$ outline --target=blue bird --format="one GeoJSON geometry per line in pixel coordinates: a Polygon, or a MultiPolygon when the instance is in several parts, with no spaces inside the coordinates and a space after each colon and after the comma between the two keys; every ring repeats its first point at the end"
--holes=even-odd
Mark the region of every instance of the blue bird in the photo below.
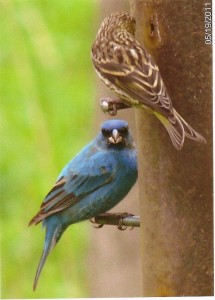
{"type": "Polygon", "coordinates": [[[101,130],[95,139],[81,150],[66,166],[60,174],[54,186],[46,196],[38,212],[29,223],[29,226],[35,224],[42,222],[46,230],[44,249],[37,269],[33,286],[35,291],[39,277],[48,255],[59,240],[68,226],[83,220],[90,219],[102,213],[106,212],[112,208],[123,199],[133,186],[137,179],[137,153],[132,136],[129,130],[128,123],[122,120],[108,120],[101,126],[101,130]]]}

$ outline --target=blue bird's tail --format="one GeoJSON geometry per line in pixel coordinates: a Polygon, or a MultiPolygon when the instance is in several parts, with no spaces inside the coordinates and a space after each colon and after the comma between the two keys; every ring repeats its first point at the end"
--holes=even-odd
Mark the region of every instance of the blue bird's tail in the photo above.
{"type": "Polygon", "coordinates": [[[62,228],[58,226],[54,226],[51,223],[49,228],[48,224],[44,224],[46,225],[46,234],[44,247],[42,255],[39,263],[35,277],[33,286],[33,290],[35,291],[37,286],[38,280],[40,276],[42,270],[48,256],[48,255],[53,248],[56,244],[60,238],[63,232],[62,228]]]}

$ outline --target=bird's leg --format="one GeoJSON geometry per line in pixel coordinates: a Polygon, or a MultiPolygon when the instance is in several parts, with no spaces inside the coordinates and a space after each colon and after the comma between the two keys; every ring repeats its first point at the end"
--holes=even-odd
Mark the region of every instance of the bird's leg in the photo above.
{"type": "Polygon", "coordinates": [[[126,104],[121,100],[117,98],[111,99],[113,98],[102,98],[100,101],[100,105],[103,112],[108,113],[113,116],[117,114],[117,110],[125,109],[127,108],[131,108],[131,106],[127,104],[126,104]]]}
{"type": "MultiPolygon", "coordinates": [[[[128,228],[126,227],[128,226],[124,225],[124,219],[129,217],[133,217],[135,215],[128,213],[124,212],[126,213],[104,213],[96,216],[92,219],[90,221],[94,224],[99,224],[98,226],[94,226],[94,228],[100,228],[104,226],[105,225],[115,225],[117,226],[119,230],[124,230],[128,228]]],[[[132,230],[135,227],[131,227],[132,230]]]]}

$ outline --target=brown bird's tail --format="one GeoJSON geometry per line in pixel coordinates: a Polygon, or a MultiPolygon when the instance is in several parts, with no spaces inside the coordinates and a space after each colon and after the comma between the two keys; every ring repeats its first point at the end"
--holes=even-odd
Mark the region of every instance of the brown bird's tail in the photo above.
{"type": "Polygon", "coordinates": [[[202,143],[206,143],[206,140],[197,132],[179,115],[176,110],[173,110],[173,116],[175,117],[168,119],[160,114],[157,113],[155,114],[165,127],[169,134],[171,140],[174,146],[177,150],[181,150],[183,146],[185,137],[196,141],[202,143]]]}
{"type": "Polygon", "coordinates": [[[206,141],[204,137],[193,129],[177,112],[178,111],[174,110],[174,114],[177,119],[179,119],[183,126],[184,127],[185,135],[188,138],[194,140],[201,143],[206,143],[206,141]]]}

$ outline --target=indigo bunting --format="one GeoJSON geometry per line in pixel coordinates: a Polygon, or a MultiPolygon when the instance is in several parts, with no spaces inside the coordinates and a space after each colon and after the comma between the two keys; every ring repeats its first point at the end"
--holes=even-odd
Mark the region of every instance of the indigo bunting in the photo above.
{"type": "Polygon", "coordinates": [[[185,137],[192,139],[198,142],[206,143],[205,139],[190,126],[177,112],[173,107],[172,103],[165,86],[158,68],[153,58],[139,42],[135,38],[135,19],[126,13],[113,13],[104,20],[99,30],[95,41],[92,46],[92,59],[96,72],[100,78],[120,99],[115,101],[111,100],[103,100],[101,104],[103,111],[108,112],[113,115],[117,113],[117,108],[135,107],[144,109],[158,118],[165,127],[175,148],[179,151],[183,146],[185,137]]]}
{"type": "Polygon", "coordinates": [[[54,186],[46,196],[38,212],[29,223],[29,225],[36,224],[42,222],[46,230],[44,249],[37,270],[33,287],[35,291],[40,274],[48,255],[60,238],[68,226],[83,220],[90,219],[111,209],[126,196],[136,181],[137,177],[137,153],[132,136],[129,130],[128,123],[122,120],[108,120],[101,126],[101,130],[95,139],[89,144],[69,162],[60,174],[54,186]]]}

